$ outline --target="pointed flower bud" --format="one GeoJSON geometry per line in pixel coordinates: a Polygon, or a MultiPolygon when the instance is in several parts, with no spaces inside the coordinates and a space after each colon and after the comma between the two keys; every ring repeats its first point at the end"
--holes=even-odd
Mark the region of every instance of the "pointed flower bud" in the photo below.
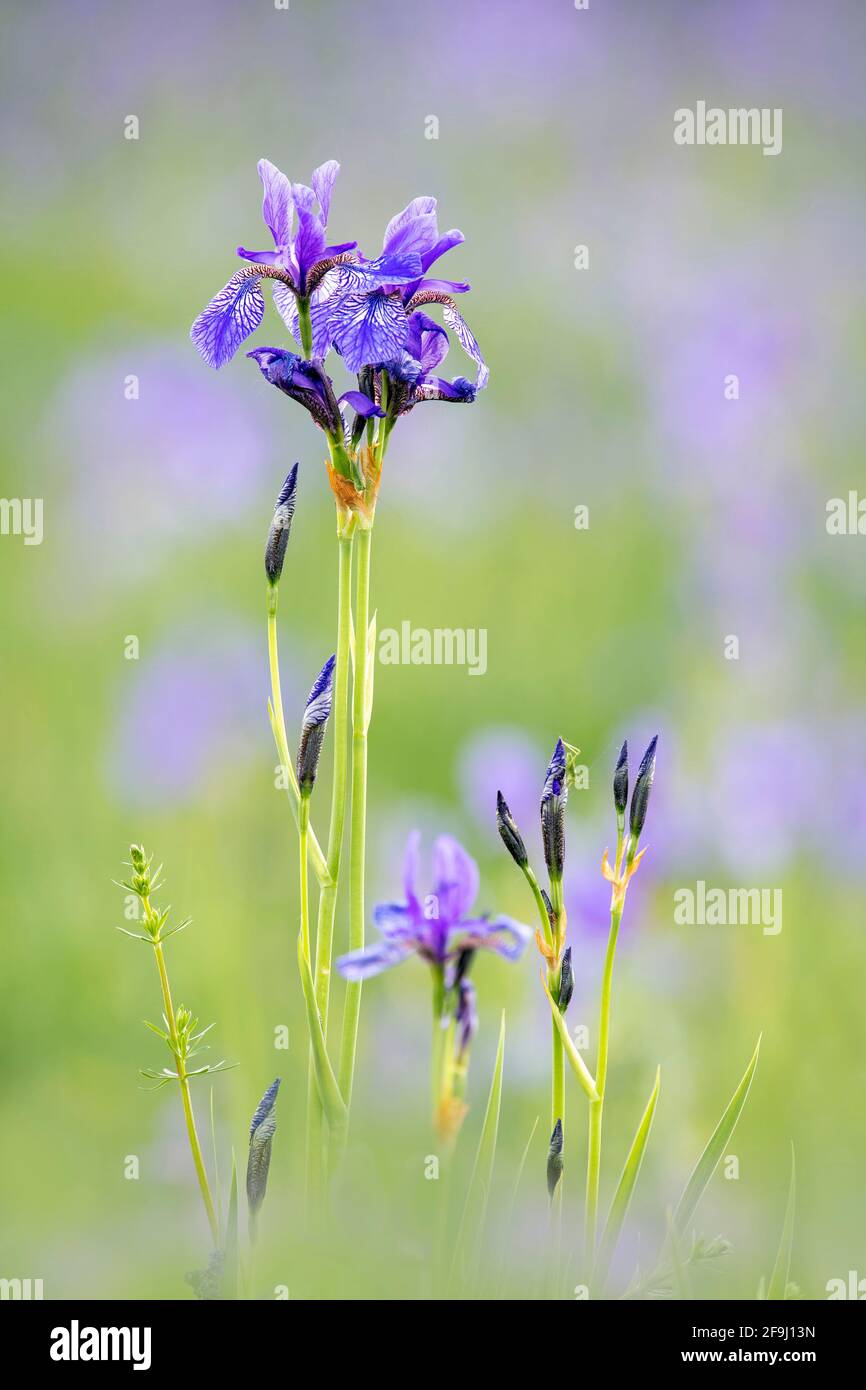
{"type": "Polygon", "coordinates": [[[564,861],[564,816],[567,799],[566,764],[566,754],[563,742],[559,737],[547,772],[541,799],[541,825],[545,859],[551,878],[561,879],[564,861]]]}
{"type": "Polygon", "coordinates": [[[502,793],[497,791],[497,827],[501,838],[506,848],[518,867],[525,869],[528,863],[528,855],[521,835],[502,793]]]}
{"type": "Polygon", "coordinates": [[[563,1144],[563,1133],[562,1120],[557,1118],[550,1140],[547,1162],[547,1188],[550,1199],[552,1200],[562,1175],[563,1169],[563,1160],[562,1156],[563,1144]]]}
{"type": "Polygon", "coordinates": [[[253,1116],[250,1127],[250,1140],[246,1178],[246,1188],[248,1204],[250,1241],[255,1241],[257,1230],[257,1216],[265,1197],[271,1154],[272,1142],[276,1127],[275,1104],[281,1078],[277,1078],[264,1094],[253,1116]]]}
{"type": "Polygon", "coordinates": [[[630,833],[635,841],[639,838],[644,826],[655,769],[655,760],[658,737],[656,734],[649,744],[640,765],[632,797],[630,809],[630,833]]]}
{"type": "Polygon", "coordinates": [[[456,1028],[457,1046],[457,1061],[462,1065],[478,1027],[478,1020],[475,988],[469,979],[464,977],[459,982],[457,1004],[454,1016],[456,1028]]]}
{"type": "Polygon", "coordinates": [[[331,712],[334,668],[336,658],[332,655],[324,665],[313,686],[306,704],[297,758],[297,775],[301,791],[309,795],[314,784],[326,727],[331,712]]]}
{"type": "Polygon", "coordinates": [[[628,752],[627,741],[624,740],[616,766],[613,779],[613,794],[616,813],[618,819],[624,817],[628,798],[628,752]]]}
{"type": "Polygon", "coordinates": [[[574,977],[572,963],[572,949],[569,945],[563,954],[560,970],[560,984],[558,1006],[561,1014],[565,1013],[572,998],[574,987],[574,977]]]}
{"type": "Polygon", "coordinates": [[[296,462],[287,477],[277,500],[274,514],[267,539],[265,553],[265,569],[268,580],[272,586],[278,583],[281,575],[295,507],[298,467],[296,462]]]}

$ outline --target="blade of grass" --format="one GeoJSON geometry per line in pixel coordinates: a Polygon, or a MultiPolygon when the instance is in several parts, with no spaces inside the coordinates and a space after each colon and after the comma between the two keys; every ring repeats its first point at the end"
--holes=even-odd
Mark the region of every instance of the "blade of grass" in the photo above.
{"type": "Polygon", "coordinates": [[[211,1086],[210,1095],[210,1121],[214,1171],[214,1180],[215,1202],[217,1222],[217,1244],[221,1242],[222,1218],[222,1200],[220,1184],[218,1156],[216,1137],[214,1103],[214,1090],[211,1086]]]}
{"type": "Polygon", "coordinates": [[[759,1055],[762,1034],[758,1039],[754,1052],[745,1072],[721,1118],[691,1174],[674,1212],[673,1225],[678,1237],[686,1234],[701,1198],[709,1183],[733,1133],[749,1093],[759,1055]]]}
{"type": "Polygon", "coordinates": [[[627,1156],[611,1205],[602,1235],[592,1281],[598,1296],[603,1290],[611,1260],[624,1224],[642,1163],[654,1116],[660,1090],[660,1066],[656,1073],[654,1084],[627,1156]]]}
{"type": "Polygon", "coordinates": [[[239,1283],[238,1200],[238,1188],[236,1158],[232,1150],[232,1167],[229,1200],[226,1224],[226,1237],[223,1272],[223,1297],[227,1300],[234,1300],[238,1299],[239,1283]]]}
{"type": "Polygon", "coordinates": [[[500,1114],[505,1042],[505,1014],[503,1009],[501,1020],[496,1056],[484,1119],[456,1239],[451,1268],[451,1282],[462,1264],[468,1219],[478,1196],[477,1249],[473,1264],[477,1265],[486,1219],[487,1207],[494,1166],[500,1114]]]}
{"type": "MultiPolygon", "coordinates": [[[[517,1172],[512,1190],[505,1227],[506,1232],[510,1233],[512,1225],[519,1190],[531,1146],[541,1117],[536,1116],[535,1120],[518,1166],[517,1172]]],[[[503,1258],[498,1286],[498,1297],[501,1298],[505,1275],[507,1268],[507,1261],[503,1258]]]]}
{"type": "Polygon", "coordinates": [[[795,1154],[792,1142],[791,1151],[791,1167],[788,1196],[781,1238],[773,1270],[768,1283],[765,1296],[767,1300],[785,1300],[787,1295],[794,1230],[795,1214],[795,1154]]]}

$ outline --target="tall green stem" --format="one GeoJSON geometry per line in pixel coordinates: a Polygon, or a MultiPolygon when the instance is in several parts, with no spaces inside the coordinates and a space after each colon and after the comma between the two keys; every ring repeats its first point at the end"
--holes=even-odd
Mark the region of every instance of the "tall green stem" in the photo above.
{"type": "MultiPolygon", "coordinates": [[[[367,642],[369,615],[372,527],[371,522],[361,529],[357,541],[358,554],[356,582],[353,704],[352,713],[352,780],[349,843],[350,865],[349,898],[349,951],[363,948],[365,933],[365,860],[366,838],[367,750],[367,642]]],[[[346,990],[339,1074],[339,1088],[347,1108],[351,1106],[361,994],[361,982],[348,982],[346,990]]]]}
{"type": "Polygon", "coordinates": [[[589,1129],[585,1221],[585,1236],[586,1258],[590,1266],[593,1261],[596,1241],[601,1155],[603,1110],[608,1058],[613,969],[619,928],[623,909],[623,897],[615,898],[611,908],[610,928],[603,970],[600,1001],[598,1053],[595,1079],[599,1100],[589,1102],[589,1129]]]}
{"type": "MultiPolygon", "coordinates": [[[[338,512],[338,616],[333,718],[335,736],[331,809],[327,854],[328,881],[320,890],[317,924],[315,959],[315,993],[324,1035],[327,1040],[334,928],[345,821],[348,775],[348,698],[351,625],[351,575],[354,532],[354,517],[346,519],[338,512]]],[[[311,1054],[308,1081],[308,1154],[311,1162],[324,1162],[322,1112],[311,1054]]],[[[312,1185],[312,1175],[308,1167],[308,1187],[312,1185]]]]}

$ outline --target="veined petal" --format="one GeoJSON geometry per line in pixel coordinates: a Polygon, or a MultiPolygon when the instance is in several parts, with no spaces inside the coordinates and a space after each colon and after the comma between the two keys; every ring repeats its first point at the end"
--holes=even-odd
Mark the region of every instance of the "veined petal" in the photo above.
{"type": "Polygon", "coordinates": [[[244,340],[260,326],[264,315],[265,303],[259,287],[259,278],[242,269],[229,281],[195,320],[190,331],[192,341],[208,365],[218,369],[230,360],[244,340]]]}
{"type": "Polygon", "coordinates": [[[262,213],[265,223],[271,231],[276,246],[287,245],[291,239],[293,202],[291,184],[287,177],[274,165],[266,159],[261,159],[258,164],[258,171],[264,190],[262,213]]]}
{"type": "Polygon", "coordinates": [[[350,293],[337,297],[329,320],[332,341],[342,355],[350,372],[357,372],[365,365],[374,365],[400,356],[405,342],[408,324],[407,317],[399,299],[379,291],[372,291],[365,294],[350,293]]]}
{"type": "Polygon", "coordinates": [[[302,279],[313,266],[317,261],[323,258],[326,240],[324,227],[318,215],[298,208],[299,226],[293,249],[302,279]]]}
{"type": "Polygon", "coordinates": [[[352,280],[372,286],[379,283],[400,284],[409,284],[420,275],[420,257],[416,252],[395,254],[384,254],[373,260],[362,259],[357,262],[347,262],[340,268],[347,286],[352,280]]]}
{"type": "Polygon", "coordinates": [[[485,363],[476,340],[463,317],[454,305],[445,305],[443,312],[443,317],[446,323],[452,330],[466,353],[477,364],[476,387],[479,391],[485,388],[489,379],[489,369],[485,363]]]}
{"type": "Polygon", "coordinates": [[[336,960],[336,968],[345,979],[354,982],[365,980],[399,964],[411,954],[410,950],[397,944],[383,940],[341,957],[336,960]]]}
{"type": "Polygon", "coordinates": [[[279,246],[275,251],[257,250],[250,250],[238,245],[236,249],[237,255],[251,262],[284,268],[286,264],[286,259],[283,247],[279,246]]]}
{"type": "Polygon", "coordinates": [[[440,921],[451,924],[466,916],[474,903],[479,887],[479,873],[477,865],[473,859],[453,837],[445,835],[437,838],[433,847],[434,894],[438,902],[438,916],[440,921]]]}
{"type": "Polygon", "coordinates": [[[436,212],[437,202],[434,197],[422,196],[414,199],[390,221],[386,229],[383,244],[383,252],[416,252],[420,255],[434,247],[438,239],[438,230],[436,212]]]}
{"type": "Polygon", "coordinates": [[[339,163],[334,160],[329,160],[316,168],[311,177],[311,182],[321,209],[323,226],[327,226],[329,215],[330,203],[334,185],[340,169],[339,163]]]}

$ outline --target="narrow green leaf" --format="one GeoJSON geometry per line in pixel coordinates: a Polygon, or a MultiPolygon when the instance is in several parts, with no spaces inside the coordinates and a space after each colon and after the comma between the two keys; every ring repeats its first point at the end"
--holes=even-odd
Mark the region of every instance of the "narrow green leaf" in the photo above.
{"type": "Polygon", "coordinates": [[[748,1066],[727,1107],[693,1170],[674,1212],[673,1223],[676,1232],[680,1237],[686,1233],[692,1221],[695,1211],[732,1136],[749,1093],[759,1056],[761,1035],[748,1066]]]}
{"type": "Polygon", "coordinates": [[[543,975],[542,982],[550,1007],[554,1023],[561,1037],[566,1056],[583,1090],[591,1102],[599,1099],[593,1078],[576,1047],[567,1027],[565,1020],[551,994],[543,975]]]}
{"type": "MultiPolygon", "coordinates": [[[[508,1212],[505,1224],[505,1230],[510,1234],[512,1228],[518,1195],[529,1153],[541,1118],[536,1116],[530,1134],[519,1163],[508,1208],[508,1212]]],[[[503,1258],[498,1288],[498,1297],[502,1298],[502,1291],[507,1270],[507,1263],[503,1258]]]]}
{"type": "Polygon", "coordinates": [[[471,1212],[478,1211],[475,1220],[477,1239],[479,1250],[483,1235],[494,1166],[500,1116],[505,1042],[505,1014],[503,1009],[501,1019],[497,1050],[486,1110],[456,1240],[452,1268],[452,1278],[463,1261],[467,1227],[471,1212]]]}
{"type": "Polygon", "coordinates": [[[222,1219],[222,1198],[219,1171],[219,1163],[216,1136],[214,1097],[214,1090],[213,1085],[210,1090],[210,1125],[214,1173],[215,1204],[216,1208],[218,1243],[221,1239],[222,1219]]]}
{"type": "Polygon", "coordinates": [[[234,1150],[232,1150],[232,1165],[229,1200],[226,1225],[226,1234],[223,1271],[223,1298],[227,1300],[236,1300],[238,1296],[239,1278],[238,1200],[237,1164],[234,1150]]]}
{"type": "Polygon", "coordinates": [[[327,1053],[310,967],[304,954],[302,938],[298,936],[298,964],[307,1013],[308,1029],[310,1035],[317,1087],[322,1105],[331,1129],[336,1131],[345,1130],[347,1123],[347,1111],[327,1053]]]}
{"type": "Polygon", "coordinates": [[[773,1270],[766,1289],[765,1298],[769,1300],[785,1300],[787,1295],[794,1230],[795,1214],[795,1154],[792,1142],[791,1151],[791,1168],[787,1204],[780,1242],[773,1270]]]}
{"type": "Polygon", "coordinates": [[[654,1084],[625,1162],[611,1205],[602,1235],[593,1280],[598,1294],[602,1291],[613,1255],[626,1217],[642,1163],[654,1116],[660,1089],[660,1066],[656,1073],[654,1084]]]}

